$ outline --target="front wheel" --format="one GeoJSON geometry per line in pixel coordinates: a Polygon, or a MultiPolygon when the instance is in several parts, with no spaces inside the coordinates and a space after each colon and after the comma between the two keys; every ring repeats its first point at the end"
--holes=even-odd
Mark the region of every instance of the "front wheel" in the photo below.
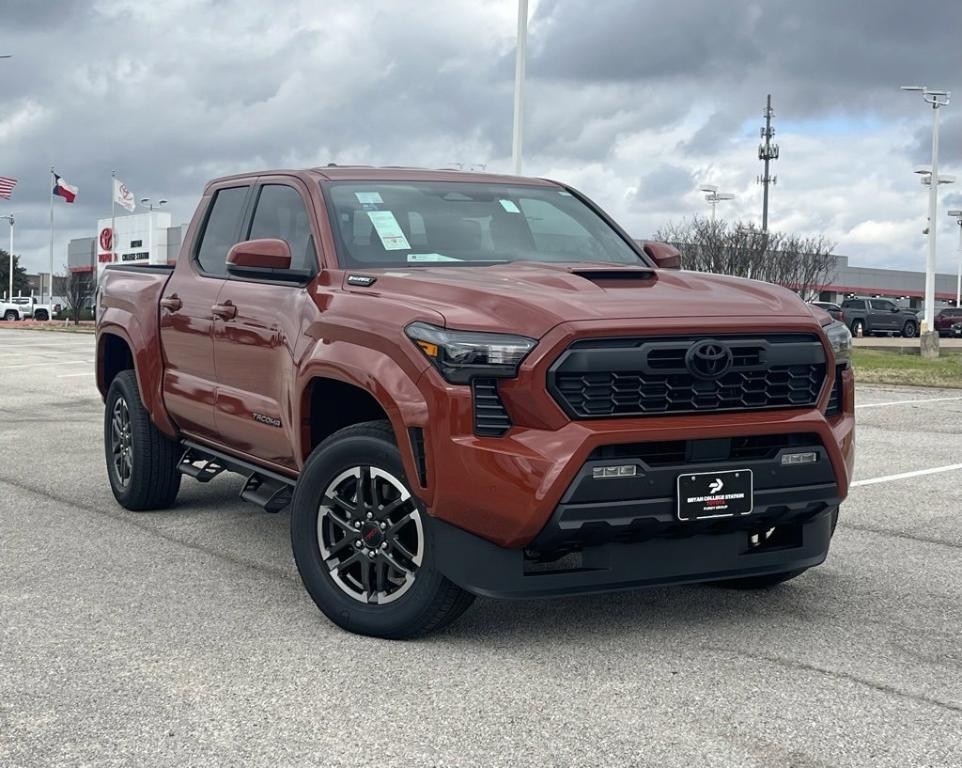
{"type": "Polygon", "coordinates": [[[5,321],[14,321],[18,319],[18,316],[16,312],[12,310],[9,310],[4,313],[3,317],[5,321]]]}
{"type": "Polygon", "coordinates": [[[291,533],[294,558],[305,587],[319,609],[338,626],[356,633],[392,639],[408,638],[440,628],[457,618],[471,603],[474,597],[447,580],[434,566],[434,552],[426,513],[409,488],[391,426],[385,422],[369,422],[340,430],[321,443],[311,454],[298,480],[292,504],[291,533]]]}
{"type": "Polygon", "coordinates": [[[43,310],[35,312],[34,319],[38,321],[46,321],[50,319],[47,312],[43,310]]]}
{"type": "Polygon", "coordinates": [[[104,445],[108,477],[114,497],[124,508],[137,511],[166,508],[172,505],[179,490],[181,475],[177,468],[180,452],[178,444],[161,433],[152,423],[140,397],[136,377],[133,371],[127,370],[118,374],[112,381],[108,391],[104,420],[104,445]]]}
{"type": "Polygon", "coordinates": [[[902,336],[906,338],[915,338],[918,328],[917,324],[913,321],[907,321],[903,327],[902,332],[902,336]]]}

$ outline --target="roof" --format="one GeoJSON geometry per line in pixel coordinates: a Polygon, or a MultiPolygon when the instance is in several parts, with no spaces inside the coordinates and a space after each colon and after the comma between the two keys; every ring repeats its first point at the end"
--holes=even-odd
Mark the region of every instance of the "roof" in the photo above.
{"type": "Polygon", "coordinates": [[[532,186],[562,186],[557,182],[539,178],[449,169],[432,169],[391,166],[385,167],[350,165],[329,165],[308,169],[271,169],[257,170],[213,179],[210,183],[216,183],[237,179],[248,179],[255,176],[286,175],[301,177],[310,176],[318,179],[334,181],[444,181],[474,183],[485,183],[532,186]]]}

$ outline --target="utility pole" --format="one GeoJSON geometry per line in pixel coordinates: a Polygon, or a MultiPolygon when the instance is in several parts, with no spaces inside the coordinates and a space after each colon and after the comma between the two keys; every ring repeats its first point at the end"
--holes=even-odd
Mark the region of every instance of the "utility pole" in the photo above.
{"type": "Polygon", "coordinates": [[[14,256],[13,258],[14,240],[14,234],[15,218],[13,213],[4,216],[0,216],[0,219],[8,220],[10,229],[9,234],[9,263],[8,286],[8,291],[7,300],[11,301],[13,297],[14,256]]]}
{"type": "Polygon", "coordinates": [[[775,134],[775,131],[771,124],[774,113],[771,103],[771,94],[767,94],[766,107],[763,114],[766,123],[760,130],[762,141],[759,146],[758,157],[764,164],[763,176],[757,178],[756,182],[763,185],[762,232],[768,232],[769,184],[774,185],[777,181],[777,176],[770,176],[769,171],[771,161],[779,158],[779,147],[771,141],[775,134]]]}

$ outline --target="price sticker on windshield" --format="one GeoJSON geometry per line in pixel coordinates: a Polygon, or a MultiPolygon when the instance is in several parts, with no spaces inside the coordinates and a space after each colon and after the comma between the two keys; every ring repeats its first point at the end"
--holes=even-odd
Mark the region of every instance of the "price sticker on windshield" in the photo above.
{"type": "Polygon", "coordinates": [[[367,211],[368,216],[372,223],[386,251],[398,250],[409,250],[410,246],[392,211],[367,211]]]}

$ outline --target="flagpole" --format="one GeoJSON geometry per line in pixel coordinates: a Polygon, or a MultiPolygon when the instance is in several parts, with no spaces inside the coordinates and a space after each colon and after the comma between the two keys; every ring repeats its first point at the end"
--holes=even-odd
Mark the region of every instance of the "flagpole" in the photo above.
{"type": "Polygon", "coordinates": [[[115,248],[116,237],[115,230],[115,213],[116,191],[116,170],[112,170],[111,174],[112,178],[111,189],[111,234],[110,257],[111,262],[114,261],[116,251],[115,248]]]}
{"type": "MultiPolygon", "coordinates": [[[[54,218],[53,193],[51,189],[49,203],[49,223],[50,227],[49,250],[49,266],[50,270],[49,277],[49,286],[51,299],[50,303],[52,304],[52,286],[53,264],[54,236],[54,218]]],[[[41,303],[43,303],[43,282],[41,277],[41,303]]],[[[53,167],[51,166],[50,171],[53,176],[56,177],[53,167]]]]}

